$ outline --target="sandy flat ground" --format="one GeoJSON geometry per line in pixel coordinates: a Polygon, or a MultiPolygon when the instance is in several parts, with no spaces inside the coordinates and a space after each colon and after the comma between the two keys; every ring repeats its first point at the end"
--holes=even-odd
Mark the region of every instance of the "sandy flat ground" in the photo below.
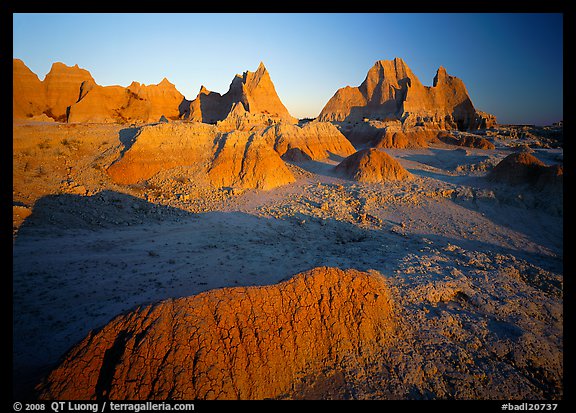
{"type": "MultiPolygon", "coordinates": [[[[16,125],[14,137],[14,196],[15,228],[13,256],[14,362],[15,391],[23,394],[72,346],[90,331],[101,327],[115,316],[143,304],[226,286],[271,284],[318,266],[377,270],[390,279],[407,324],[420,326],[413,333],[416,356],[405,364],[433,361],[445,368],[444,374],[456,376],[467,366],[466,374],[494,374],[494,386],[508,386],[510,394],[559,396],[554,386],[562,374],[563,214],[541,207],[530,195],[485,181],[486,165],[494,165],[511,151],[500,144],[494,152],[445,146],[413,150],[388,150],[415,178],[403,183],[361,184],[335,177],[331,170],[337,161],[309,162],[289,165],[298,182],[266,192],[219,190],[203,193],[190,182],[180,182],[160,177],[154,189],[117,187],[108,180],[102,168],[121,151],[120,125],[109,125],[87,130],[77,127],[50,125],[44,127],[16,125]],[[182,186],[178,196],[156,192],[158,187],[170,188],[182,186]]],[[[535,154],[548,164],[561,161],[562,149],[540,149],[535,154]]]]}

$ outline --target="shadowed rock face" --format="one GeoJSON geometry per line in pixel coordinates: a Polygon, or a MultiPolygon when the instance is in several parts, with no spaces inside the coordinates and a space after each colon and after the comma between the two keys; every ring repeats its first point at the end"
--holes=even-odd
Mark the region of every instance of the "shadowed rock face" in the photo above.
{"type": "Polygon", "coordinates": [[[410,174],[401,166],[399,162],[384,152],[373,148],[367,148],[359,151],[345,159],[341,163],[335,167],[335,171],[340,173],[350,179],[363,182],[381,182],[393,180],[404,180],[409,178],[410,174]]]}
{"type": "Polygon", "coordinates": [[[218,289],[186,298],[165,301],[116,318],[98,332],[92,333],[69,352],[63,361],[38,388],[42,399],[257,399],[278,397],[290,391],[304,377],[352,365],[361,370],[378,351],[387,346],[396,328],[386,280],[379,273],[321,267],[297,275],[288,281],[273,286],[218,289]]]}
{"type": "Polygon", "coordinates": [[[548,167],[536,157],[526,152],[517,152],[509,155],[494,167],[488,175],[488,179],[492,181],[506,183],[512,185],[528,184],[536,186],[540,182],[542,186],[556,179],[561,180],[563,175],[563,167],[555,166],[548,167]]]}
{"type": "Polygon", "coordinates": [[[339,89],[322,110],[319,116],[320,121],[343,121],[356,122],[366,118],[384,121],[401,120],[404,126],[426,125],[438,129],[473,129],[492,125],[495,121],[493,116],[475,110],[464,84],[460,79],[449,75],[443,67],[438,68],[432,87],[424,86],[401,58],[377,61],[369,71],[363,83],[358,87],[347,87],[339,89]]]}
{"type": "Polygon", "coordinates": [[[465,147],[480,149],[495,150],[495,145],[483,137],[470,135],[466,135],[458,138],[451,134],[443,131],[438,134],[438,139],[448,144],[465,147]]]}

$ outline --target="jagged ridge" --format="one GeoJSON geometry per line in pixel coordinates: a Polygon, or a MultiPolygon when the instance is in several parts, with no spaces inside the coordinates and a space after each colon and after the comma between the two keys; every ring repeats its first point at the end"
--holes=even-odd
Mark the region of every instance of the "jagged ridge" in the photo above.
{"type": "Polygon", "coordinates": [[[378,60],[369,71],[363,83],[358,87],[347,87],[339,89],[322,110],[318,118],[322,121],[355,122],[367,119],[386,121],[391,120],[400,120],[406,127],[426,124],[441,129],[475,129],[481,127],[488,127],[496,121],[493,116],[477,111],[474,107],[463,82],[458,78],[448,75],[443,66],[438,69],[432,87],[424,86],[402,59],[396,58],[392,60],[378,60]]]}

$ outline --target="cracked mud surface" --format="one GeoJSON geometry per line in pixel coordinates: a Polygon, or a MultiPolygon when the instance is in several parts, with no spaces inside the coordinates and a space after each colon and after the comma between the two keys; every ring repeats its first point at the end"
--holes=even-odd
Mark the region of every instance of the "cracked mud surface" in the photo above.
{"type": "Polygon", "coordinates": [[[165,301],[156,306],[148,306],[116,319],[101,331],[86,338],[49,378],[42,398],[83,399],[104,398],[119,399],[252,399],[273,398],[285,393],[304,375],[318,371],[340,369],[348,365],[360,368],[387,346],[395,327],[385,279],[375,272],[371,274],[351,270],[345,271],[328,268],[319,268],[296,276],[289,281],[266,287],[242,287],[219,289],[186,298],[165,301]]]}

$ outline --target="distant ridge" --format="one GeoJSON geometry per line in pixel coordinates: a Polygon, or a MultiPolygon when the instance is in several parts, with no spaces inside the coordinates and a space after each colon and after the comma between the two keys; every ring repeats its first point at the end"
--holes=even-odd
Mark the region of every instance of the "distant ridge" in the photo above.
{"type": "Polygon", "coordinates": [[[384,121],[400,120],[405,126],[428,126],[440,129],[457,129],[464,130],[490,127],[495,121],[494,116],[477,111],[472,103],[464,84],[459,78],[448,75],[443,66],[438,69],[432,87],[423,86],[421,82],[402,59],[396,58],[392,60],[380,60],[375,63],[360,86],[356,87],[349,86],[339,89],[327,103],[319,115],[319,121],[356,122],[366,119],[384,121]]]}

